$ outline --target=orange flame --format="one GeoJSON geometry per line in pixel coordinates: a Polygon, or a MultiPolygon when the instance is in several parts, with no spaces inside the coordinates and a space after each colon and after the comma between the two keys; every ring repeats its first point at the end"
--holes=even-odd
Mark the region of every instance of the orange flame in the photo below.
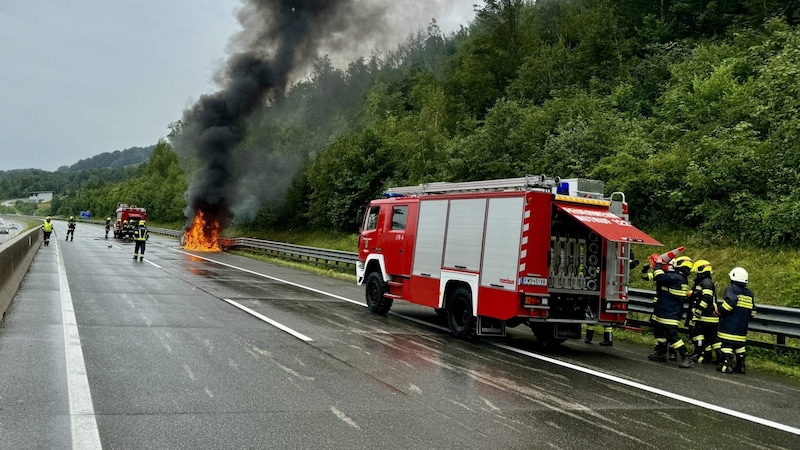
{"type": "Polygon", "coordinates": [[[198,211],[190,227],[184,233],[184,249],[200,251],[221,251],[221,247],[218,241],[219,231],[219,222],[215,220],[207,222],[204,218],[203,211],[198,211]]]}

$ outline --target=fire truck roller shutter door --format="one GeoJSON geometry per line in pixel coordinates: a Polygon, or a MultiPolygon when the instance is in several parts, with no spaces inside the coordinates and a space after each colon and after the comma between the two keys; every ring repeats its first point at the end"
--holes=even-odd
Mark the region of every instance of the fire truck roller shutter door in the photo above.
{"type": "Polygon", "coordinates": [[[505,290],[516,290],[520,268],[519,264],[521,243],[524,199],[521,195],[517,197],[497,198],[489,198],[488,212],[486,222],[486,232],[480,280],[480,285],[486,287],[501,288],[505,290]]]}

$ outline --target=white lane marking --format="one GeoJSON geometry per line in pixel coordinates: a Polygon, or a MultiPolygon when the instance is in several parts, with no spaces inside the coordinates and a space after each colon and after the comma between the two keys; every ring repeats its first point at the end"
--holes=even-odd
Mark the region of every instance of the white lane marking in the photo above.
{"type": "Polygon", "coordinates": [[[75,314],[64,263],[58,240],[51,239],[56,245],[57,260],[64,336],[69,404],[71,424],[72,444],[73,449],[102,449],[87,376],[75,314]]]}
{"type": "Polygon", "coordinates": [[[147,259],[146,259],[142,261],[145,262],[157,268],[162,269],[162,267],[154,263],[147,259]]]}
{"type": "Polygon", "coordinates": [[[359,302],[337,295],[289,281],[267,275],[247,269],[236,266],[212,259],[195,254],[176,249],[172,250],[194,257],[238,270],[255,275],[273,280],[324,295],[344,301],[363,306],[365,306],[363,302],[359,302]]]}
{"type": "Polygon", "coordinates": [[[355,429],[360,430],[361,428],[354,420],[347,416],[341,411],[335,407],[331,405],[330,410],[337,418],[341,420],[349,426],[355,429]]]}
{"type": "Polygon", "coordinates": [[[583,367],[549,357],[499,343],[489,342],[493,346],[556,365],[574,370],[648,392],[707,409],[780,430],[788,432],[796,435],[800,435],[800,429],[765,419],[705,402],[633,381],[628,380],[596,370],[583,367]]]}
{"type": "Polygon", "coordinates": [[[232,300],[223,298],[222,300],[236,307],[273,326],[305,342],[312,342],[312,339],[290,328],[259,313],[236,302],[232,300]]]}
{"type": "MultiPolygon", "coordinates": [[[[640,383],[624,379],[613,375],[579,366],[552,358],[506,345],[488,341],[493,346],[574,370],[648,392],[707,409],[794,434],[800,436],[800,429],[730,409],[722,407],[640,383]]],[[[366,306],[364,302],[360,302],[313,288],[284,280],[232,265],[179,250],[175,250],[182,253],[235,269],[281,282],[324,295],[362,306],[366,306]]],[[[391,313],[396,316],[437,329],[448,331],[449,329],[401,314],[391,313]]]]}

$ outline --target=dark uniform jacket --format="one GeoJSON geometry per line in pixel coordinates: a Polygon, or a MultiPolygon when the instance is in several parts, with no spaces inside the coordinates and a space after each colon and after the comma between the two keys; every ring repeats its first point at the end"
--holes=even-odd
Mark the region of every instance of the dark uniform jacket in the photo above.
{"type": "Polygon", "coordinates": [[[726,288],[723,301],[720,306],[720,320],[718,330],[718,337],[726,340],[740,342],[746,342],[746,337],[750,318],[756,315],[756,308],[754,302],[753,293],[745,286],[740,283],[732,282],[730,286],[726,288]]]}
{"type": "Polygon", "coordinates": [[[698,280],[696,277],[692,290],[692,308],[693,320],[698,322],[715,323],[719,323],[718,310],[716,303],[716,290],[715,285],[710,276],[704,276],[698,280]]]}
{"type": "Polygon", "coordinates": [[[643,278],[655,281],[656,285],[656,302],[653,315],[651,320],[659,323],[663,325],[672,325],[679,326],[683,314],[684,302],[688,296],[689,290],[688,282],[687,278],[677,272],[665,271],[663,265],[659,263],[655,267],[652,273],[643,274],[643,278]]]}
{"type": "Polygon", "coordinates": [[[149,232],[145,225],[139,225],[136,229],[135,227],[134,235],[134,239],[140,241],[144,241],[148,240],[149,236],[149,232]]]}

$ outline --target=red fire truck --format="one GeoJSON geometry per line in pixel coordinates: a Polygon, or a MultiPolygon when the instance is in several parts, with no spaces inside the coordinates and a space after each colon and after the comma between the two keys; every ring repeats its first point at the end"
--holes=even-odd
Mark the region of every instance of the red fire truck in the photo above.
{"type": "Polygon", "coordinates": [[[113,227],[114,235],[117,238],[126,240],[127,239],[132,239],[132,229],[126,228],[126,224],[133,220],[137,226],[139,221],[147,219],[147,213],[145,208],[134,205],[130,205],[123,203],[118,203],[115,215],[115,219],[113,227]]]}
{"type": "Polygon", "coordinates": [[[559,343],[568,338],[581,338],[581,324],[611,323],[624,324],[627,313],[630,244],[662,245],[654,239],[630,224],[624,194],[617,192],[605,199],[603,183],[595,180],[550,178],[540,175],[517,178],[457,183],[442,182],[389,189],[384,198],[372,201],[362,213],[357,269],[357,283],[365,285],[367,307],[375,314],[387,314],[394,300],[402,300],[434,308],[446,317],[452,334],[463,339],[475,335],[505,336],[507,326],[528,325],[544,343],[559,343]]]}

